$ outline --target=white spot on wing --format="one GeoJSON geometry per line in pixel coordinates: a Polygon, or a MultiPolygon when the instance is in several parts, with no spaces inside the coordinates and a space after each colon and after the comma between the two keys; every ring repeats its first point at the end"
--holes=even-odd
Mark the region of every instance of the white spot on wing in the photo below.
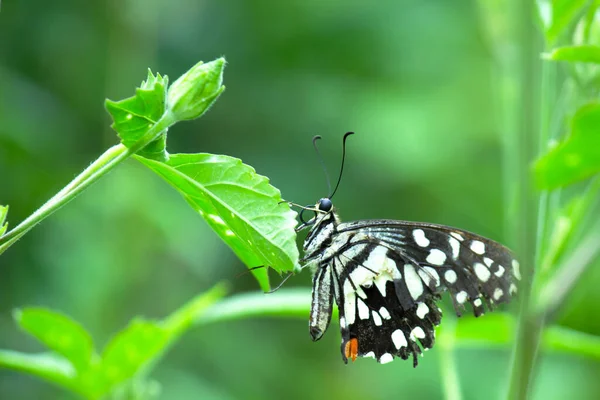
{"type": "Polygon", "coordinates": [[[425,247],[426,247],[430,245],[430,240],[426,238],[425,233],[422,229],[417,229],[413,230],[413,237],[418,246],[425,247]]]}
{"type": "Polygon", "coordinates": [[[407,341],[405,335],[399,328],[392,333],[391,337],[395,348],[399,350],[400,348],[408,346],[407,345],[407,341]]]}
{"type": "Polygon", "coordinates": [[[424,319],[428,312],[429,312],[429,308],[428,307],[425,303],[422,302],[418,304],[416,312],[417,316],[421,319],[424,319]]]}
{"type": "Polygon", "coordinates": [[[460,241],[464,241],[464,237],[460,234],[456,232],[452,232],[449,234],[455,238],[460,241]]]}
{"type": "Polygon", "coordinates": [[[503,274],[505,270],[504,266],[498,265],[498,271],[494,272],[495,275],[499,277],[501,277],[503,274]]]}
{"type": "Polygon", "coordinates": [[[423,285],[421,280],[414,268],[411,264],[405,264],[404,268],[404,272],[406,284],[412,298],[416,300],[420,297],[423,292],[423,285]]]}
{"type": "Polygon", "coordinates": [[[440,280],[439,276],[437,272],[434,268],[427,266],[426,267],[420,268],[418,272],[423,281],[425,282],[427,286],[430,286],[431,281],[433,280],[435,285],[433,286],[437,287],[440,286],[440,280]]]}
{"type": "Polygon", "coordinates": [[[518,261],[517,260],[513,260],[512,263],[513,269],[513,273],[515,277],[519,280],[521,280],[520,267],[520,265],[518,261]]]}
{"type": "Polygon", "coordinates": [[[372,311],[372,315],[373,321],[377,327],[382,325],[382,320],[380,316],[376,311],[372,311]]]}
{"type": "Polygon", "coordinates": [[[483,260],[486,266],[491,267],[493,263],[493,260],[487,257],[484,257],[483,260]]]}
{"type": "Polygon", "coordinates": [[[362,357],[368,358],[371,358],[376,359],[375,353],[373,351],[371,351],[367,353],[362,357]]]}
{"type": "Polygon", "coordinates": [[[480,263],[475,263],[474,265],[474,269],[475,273],[480,280],[486,283],[489,279],[491,274],[488,268],[484,265],[480,263]]]}
{"type": "Polygon", "coordinates": [[[376,272],[382,270],[386,269],[386,264],[389,260],[387,256],[387,248],[381,246],[377,246],[372,250],[367,259],[364,263],[364,266],[376,272]]]}
{"type": "Polygon", "coordinates": [[[348,324],[354,324],[356,316],[356,296],[354,292],[350,292],[346,291],[345,296],[344,309],[344,313],[348,324]]]}
{"type": "Polygon", "coordinates": [[[458,259],[460,250],[460,243],[455,237],[451,236],[448,238],[452,251],[452,256],[454,260],[458,259]]]}
{"type": "Polygon", "coordinates": [[[425,333],[421,327],[415,327],[412,331],[410,335],[420,339],[424,339],[426,337],[425,333]]]}
{"type": "Polygon", "coordinates": [[[360,299],[357,300],[359,318],[363,320],[369,319],[369,315],[370,313],[369,309],[365,303],[360,299]]]}
{"type": "Polygon", "coordinates": [[[379,291],[382,295],[384,297],[386,297],[386,286],[389,279],[386,275],[388,274],[382,274],[376,278],[374,282],[379,291]]]}
{"type": "Polygon", "coordinates": [[[473,240],[475,241],[472,241],[470,247],[472,251],[480,255],[484,254],[485,252],[485,244],[482,242],[477,240],[473,240]]]}
{"type": "Polygon", "coordinates": [[[340,317],[339,321],[340,325],[341,328],[345,329],[346,327],[346,322],[345,317],[341,316],[343,317],[340,317]]]}
{"type": "Polygon", "coordinates": [[[493,298],[496,300],[498,300],[502,297],[503,293],[503,290],[500,288],[496,288],[493,294],[493,298]]]}
{"type": "Polygon", "coordinates": [[[387,320],[391,318],[391,317],[388,311],[385,307],[381,307],[379,311],[379,313],[381,316],[383,318],[387,320]]]}
{"type": "Polygon", "coordinates": [[[379,361],[381,364],[385,364],[393,361],[393,356],[389,353],[384,353],[379,360],[379,361]]]}
{"type": "Polygon", "coordinates": [[[450,269],[445,272],[444,277],[447,282],[451,284],[455,283],[457,280],[457,275],[455,271],[450,269]]]}
{"type": "Polygon", "coordinates": [[[479,307],[482,305],[482,300],[479,298],[478,298],[474,300],[473,303],[474,306],[479,307]]]}
{"type": "Polygon", "coordinates": [[[360,265],[358,265],[350,274],[350,278],[352,282],[353,282],[355,286],[370,286],[373,278],[374,278],[374,274],[368,269],[360,265]]]}
{"type": "Polygon", "coordinates": [[[513,294],[517,292],[517,286],[513,283],[512,285],[511,283],[509,290],[510,294],[513,294]]]}
{"type": "Polygon", "coordinates": [[[440,250],[438,249],[431,249],[429,254],[426,259],[427,262],[434,265],[441,266],[443,265],[446,260],[446,254],[440,250]]]}
{"type": "Polygon", "coordinates": [[[463,304],[467,299],[467,293],[464,291],[460,291],[460,292],[456,294],[456,301],[461,304],[463,304]]]}

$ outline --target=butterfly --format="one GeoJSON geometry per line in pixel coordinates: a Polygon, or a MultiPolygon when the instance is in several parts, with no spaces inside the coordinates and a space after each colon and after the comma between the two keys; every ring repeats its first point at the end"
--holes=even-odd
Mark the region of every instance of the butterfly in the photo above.
{"type": "MultiPolygon", "coordinates": [[[[331,195],[318,201],[314,207],[302,207],[303,211],[313,211],[315,216],[306,222],[300,212],[301,225],[296,230],[310,228],[303,245],[304,255],[300,263],[313,272],[312,297],[308,331],[315,342],[321,338],[330,324],[334,300],[339,310],[339,322],[342,339],[341,348],[342,358],[345,363],[358,357],[371,357],[383,364],[399,357],[405,360],[412,356],[414,367],[418,364],[417,357],[423,350],[433,348],[435,340],[435,328],[442,321],[442,313],[437,303],[444,291],[449,291],[457,316],[461,315],[466,305],[470,304],[476,317],[481,316],[486,309],[493,310],[497,304],[508,302],[517,290],[516,281],[520,279],[519,264],[510,250],[501,244],[471,232],[442,225],[417,222],[386,220],[368,220],[342,223],[339,218],[331,200],[339,184],[331,195]]],[[[345,155],[345,141],[350,132],[344,136],[344,155],[342,159],[342,172],[345,155]]]]}

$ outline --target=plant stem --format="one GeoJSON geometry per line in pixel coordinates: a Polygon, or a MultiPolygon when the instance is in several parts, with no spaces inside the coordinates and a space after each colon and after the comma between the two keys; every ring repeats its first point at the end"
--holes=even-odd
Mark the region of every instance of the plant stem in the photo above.
{"type": "Polygon", "coordinates": [[[456,319],[451,313],[447,313],[450,315],[446,317],[445,326],[441,330],[439,343],[440,347],[440,369],[445,398],[447,400],[461,400],[462,398],[460,383],[456,361],[454,356],[456,337],[456,319]]]}
{"type": "MultiPolygon", "coordinates": [[[[516,0],[512,4],[520,48],[518,59],[520,67],[517,76],[520,92],[520,101],[516,105],[520,111],[520,130],[515,133],[519,136],[518,149],[512,149],[518,152],[518,175],[512,178],[520,182],[518,220],[520,224],[517,253],[519,254],[522,267],[522,282],[519,289],[520,308],[510,370],[511,374],[507,399],[513,400],[524,400],[528,398],[534,373],[534,368],[545,318],[534,314],[531,306],[532,292],[536,262],[535,247],[542,243],[543,232],[537,232],[537,240],[535,239],[536,227],[544,231],[547,197],[542,195],[539,199],[538,217],[536,222],[535,196],[532,189],[530,162],[536,156],[539,143],[548,134],[543,132],[536,143],[535,134],[546,128],[544,123],[537,127],[537,76],[540,50],[534,24],[534,13],[535,1],[516,0]]],[[[547,86],[543,87],[542,99],[545,93],[547,86]]],[[[541,112],[541,118],[546,116],[547,112],[541,112]]]]}
{"type": "Polygon", "coordinates": [[[88,187],[110,171],[119,164],[132,155],[143,148],[158,137],[164,131],[176,121],[170,113],[166,112],[157,123],[153,125],[143,137],[132,146],[128,148],[121,144],[111,147],[81,173],[42,206],[19,224],[0,238],[0,255],[9,247],[36,225],[67,203],[75,198],[88,187]]]}

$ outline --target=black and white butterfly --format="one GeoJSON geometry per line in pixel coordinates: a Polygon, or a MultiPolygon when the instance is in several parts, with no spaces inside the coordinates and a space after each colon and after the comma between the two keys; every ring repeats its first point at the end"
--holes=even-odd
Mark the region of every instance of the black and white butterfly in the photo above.
{"type": "Polygon", "coordinates": [[[441,323],[442,314],[436,303],[444,290],[449,290],[457,315],[461,315],[466,304],[470,303],[476,317],[482,315],[486,308],[492,310],[496,304],[508,302],[517,289],[515,279],[520,279],[519,264],[509,249],[498,243],[470,232],[442,225],[405,221],[383,220],[370,220],[341,223],[330,200],[331,196],[320,199],[314,207],[302,207],[315,212],[315,217],[299,226],[298,230],[311,226],[304,243],[303,266],[310,268],[314,274],[309,328],[313,341],[320,339],[330,324],[333,302],[337,302],[342,340],[341,351],[344,362],[361,357],[372,357],[382,364],[392,361],[395,356],[407,360],[412,354],[413,366],[417,367],[417,357],[423,350],[433,348],[435,337],[435,327],[441,323]]]}

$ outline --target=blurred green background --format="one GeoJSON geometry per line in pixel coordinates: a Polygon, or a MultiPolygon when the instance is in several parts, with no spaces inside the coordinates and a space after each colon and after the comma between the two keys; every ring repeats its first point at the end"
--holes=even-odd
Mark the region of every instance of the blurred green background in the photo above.
{"type": "MultiPolygon", "coordinates": [[[[270,179],[286,199],[306,205],[327,194],[326,181],[312,149],[311,136],[322,134],[321,150],[333,176],[339,165],[342,133],[353,129],[357,134],[349,140],[346,172],[335,202],[343,219],[388,218],[426,221],[458,226],[507,243],[501,158],[502,144],[493,51],[475,0],[382,1],[375,4],[357,1],[195,1],[191,0],[55,1],[3,2],[0,14],[0,204],[10,204],[9,223],[14,227],[117,140],[102,100],[128,97],[145,76],[148,67],[174,79],[198,61],[225,56],[229,64],[225,72],[226,91],[203,119],[175,126],[169,133],[169,152],[209,152],[236,156],[270,179]]],[[[250,274],[235,277],[246,268],[170,186],[134,160],[130,160],[25,236],[0,258],[0,348],[37,352],[41,347],[14,328],[11,309],[34,304],[61,310],[85,324],[101,346],[136,314],[159,319],[220,280],[229,280],[235,292],[260,290],[250,274]]],[[[383,366],[367,359],[345,366],[340,359],[337,322],[318,344],[310,341],[306,320],[255,319],[213,325],[192,331],[176,344],[152,376],[162,384],[162,399],[294,399],[323,398],[336,399],[441,398],[442,392],[438,351],[428,352],[417,369],[402,360],[383,366]]],[[[600,363],[576,356],[543,354],[534,391],[536,399],[600,398],[600,363]]],[[[457,351],[459,374],[466,400],[495,397],[506,390],[509,349],[457,351]]],[[[563,325],[600,336],[600,273],[591,269],[563,309],[559,319],[563,325]]],[[[71,399],[71,395],[33,378],[0,369],[0,399],[71,399]]],[[[306,272],[289,280],[286,286],[310,286],[310,275],[306,272]]]]}

